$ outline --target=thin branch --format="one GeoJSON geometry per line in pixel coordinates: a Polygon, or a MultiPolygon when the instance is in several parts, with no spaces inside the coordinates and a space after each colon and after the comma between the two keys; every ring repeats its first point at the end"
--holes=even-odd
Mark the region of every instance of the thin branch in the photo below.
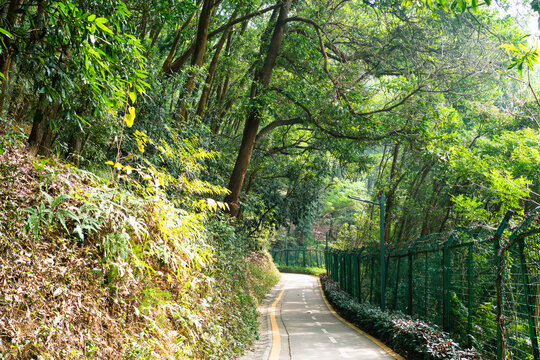
{"type": "MultiPolygon", "coordinates": [[[[259,10],[248,14],[235,20],[229,22],[208,33],[207,37],[207,41],[218,34],[227,29],[237,24],[247,20],[256,16],[258,16],[282,6],[281,1],[279,3],[270,7],[259,10]]],[[[177,73],[182,67],[193,52],[195,48],[195,44],[192,43],[185,51],[182,55],[181,55],[166,69],[166,73],[169,74],[177,73]]]]}

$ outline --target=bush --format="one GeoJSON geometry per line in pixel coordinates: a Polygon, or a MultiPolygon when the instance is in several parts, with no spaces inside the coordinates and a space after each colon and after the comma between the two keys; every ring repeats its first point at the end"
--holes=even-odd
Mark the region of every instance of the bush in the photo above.
{"type": "Polygon", "coordinates": [[[339,314],[363,330],[378,338],[406,358],[411,360],[420,359],[482,359],[481,355],[473,349],[463,349],[445,333],[423,321],[412,319],[408,316],[399,312],[390,313],[382,312],[379,308],[367,303],[361,304],[357,302],[348,294],[340,289],[338,285],[324,274],[320,276],[324,292],[328,300],[339,314]]]}
{"type": "Polygon", "coordinates": [[[280,272],[287,273],[295,273],[311,275],[318,276],[325,272],[326,270],[324,268],[314,267],[289,266],[284,265],[277,265],[277,267],[280,272]]]}

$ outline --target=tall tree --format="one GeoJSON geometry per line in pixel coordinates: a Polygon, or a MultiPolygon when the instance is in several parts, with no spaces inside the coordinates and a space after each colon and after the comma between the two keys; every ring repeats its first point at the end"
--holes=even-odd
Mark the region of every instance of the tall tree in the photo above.
{"type": "Polygon", "coordinates": [[[251,102],[249,112],[246,117],[242,139],[234,168],[230,177],[228,188],[230,192],[224,200],[229,204],[231,215],[236,216],[239,210],[238,200],[244,183],[245,175],[249,165],[265,104],[261,99],[268,90],[276,60],[284,37],[286,26],[287,26],[285,21],[291,8],[292,0],[286,0],[280,7],[279,15],[274,26],[273,32],[262,66],[258,66],[250,91],[249,98],[251,102]]]}

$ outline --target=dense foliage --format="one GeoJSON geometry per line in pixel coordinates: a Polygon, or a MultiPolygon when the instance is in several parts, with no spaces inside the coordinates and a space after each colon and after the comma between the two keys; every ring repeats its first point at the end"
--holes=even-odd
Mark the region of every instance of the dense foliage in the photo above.
{"type": "MultiPolygon", "coordinates": [[[[347,198],[347,194],[375,201],[386,196],[386,240],[393,243],[459,226],[497,224],[508,208],[517,211],[517,219],[540,202],[538,178],[539,156],[537,78],[532,69],[540,53],[529,45],[513,8],[538,11],[537,1],[491,3],[465,0],[364,1],[232,0],[10,0],[0,3],[0,169],[6,184],[0,193],[5,220],[0,227],[3,256],[17,263],[19,247],[52,255],[59,243],[73,258],[88,259],[88,275],[96,289],[111,288],[109,303],[125,292],[142,295],[137,312],[172,332],[158,335],[167,337],[165,352],[192,341],[180,357],[233,356],[246,341],[249,330],[234,338],[224,320],[208,309],[253,308],[254,304],[238,284],[248,281],[245,259],[269,247],[322,245],[326,237],[332,247],[355,248],[378,239],[378,210],[347,198]]],[[[44,352],[39,316],[35,314],[32,345],[16,344],[13,354],[44,352]]],[[[232,323],[243,317],[252,325],[253,314],[228,314],[232,323]]],[[[129,335],[115,345],[127,349],[129,335]]],[[[142,335],[133,342],[142,346],[148,340],[142,335]]],[[[17,341],[11,334],[0,345],[17,341]]],[[[13,286],[10,302],[19,299],[13,286]]],[[[37,292],[30,303],[39,304],[37,292]]]]}
{"type": "Polygon", "coordinates": [[[362,304],[358,303],[348,294],[340,289],[338,285],[325,275],[321,275],[321,281],[325,295],[329,301],[339,314],[360,328],[382,340],[394,350],[409,359],[483,359],[474,349],[464,349],[447,335],[435,327],[429,325],[423,321],[410,319],[407,315],[398,312],[394,313],[383,312],[377,307],[366,303],[362,304]]]}
{"type": "Polygon", "coordinates": [[[143,196],[139,191],[117,188],[90,173],[47,161],[27,158],[24,152],[13,149],[2,155],[1,177],[17,178],[19,182],[10,182],[1,187],[3,217],[0,221],[0,252],[2,259],[0,275],[3,298],[0,308],[0,351],[3,359],[38,358],[108,358],[142,359],[167,357],[220,359],[236,357],[254,339],[257,329],[257,304],[279,277],[267,254],[249,251],[243,238],[235,233],[228,220],[208,210],[195,212],[177,209],[159,192],[143,196]]]}

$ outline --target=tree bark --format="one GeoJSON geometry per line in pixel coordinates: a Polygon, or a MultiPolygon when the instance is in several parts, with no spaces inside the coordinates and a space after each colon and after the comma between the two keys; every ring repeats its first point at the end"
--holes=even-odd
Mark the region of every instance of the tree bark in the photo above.
{"type": "Polygon", "coordinates": [[[285,21],[287,17],[291,6],[292,0],[286,0],[280,7],[279,15],[269,44],[265,60],[262,66],[256,72],[250,93],[250,99],[253,104],[249,111],[244,127],[243,135],[241,144],[233,171],[231,175],[228,188],[230,192],[225,198],[225,202],[229,203],[229,212],[234,218],[238,214],[239,208],[238,200],[242,189],[246,172],[250,162],[263,111],[264,104],[259,100],[260,96],[266,89],[270,83],[273,69],[284,37],[286,26],[285,21]]]}
{"type": "MultiPolygon", "coordinates": [[[[164,73],[169,73],[171,68],[171,63],[173,59],[180,41],[182,32],[190,23],[194,16],[196,12],[195,10],[190,17],[185,21],[177,32],[172,44],[168,55],[162,66],[162,69],[164,73]]],[[[183,64],[187,59],[189,55],[188,55],[182,63],[180,68],[183,64]]]]}
{"type": "Polygon", "coordinates": [[[38,103],[34,114],[32,127],[31,132],[28,139],[28,150],[30,154],[34,156],[38,154],[40,144],[44,136],[47,124],[47,119],[45,118],[46,98],[45,93],[41,93],[39,97],[38,103]]]}
{"type": "MultiPolygon", "coordinates": [[[[214,77],[220,55],[224,45],[228,38],[233,28],[231,27],[224,31],[218,43],[209,67],[207,76],[204,83],[202,93],[196,111],[196,115],[200,116],[203,114],[207,101],[210,90],[214,77]]],[[[236,11],[231,17],[230,22],[236,18],[236,11]]]]}
{"type": "MultiPolygon", "coordinates": [[[[223,25],[208,34],[207,39],[209,39],[215,36],[221,32],[241,22],[247,21],[252,18],[263,14],[270,11],[278,8],[281,4],[279,4],[257,11],[251,13],[241,17],[233,21],[223,25]]],[[[195,44],[192,44],[186,49],[184,53],[171,63],[166,72],[170,74],[178,72],[182,67],[189,57],[194,52],[195,48],[195,44]]]]}
{"type": "MultiPolygon", "coordinates": [[[[5,77],[1,80],[0,93],[0,114],[1,114],[3,107],[9,81],[9,70],[11,66],[12,56],[13,56],[12,39],[4,35],[0,35],[2,38],[0,42],[2,46],[2,52],[0,55],[0,73],[5,77]]],[[[11,0],[7,9],[5,17],[5,21],[2,22],[2,27],[8,31],[12,31],[14,27],[20,19],[20,15],[17,11],[23,6],[25,0],[11,0]]]]}
{"type": "Polygon", "coordinates": [[[38,155],[42,155],[46,157],[50,155],[52,146],[54,133],[52,129],[52,122],[56,117],[60,106],[59,102],[55,100],[52,104],[48,104],[46,98],[45,94],[41,94],[38,103],[34,116],[33,123],[30,135],[28,139],[28,149],[30,154],[34,156],[38,155]]]}
{"type": "MultiPolygon", "coordinates": [[[[193,53],[191,60],[191,66],[199,69],[202,65],[208,34],[208,32],[214,4],[214,0],[204,0],[199,19],[193,53]]],[[[191,71],[186,83],[184,96],[179,99],[178,110],[179,115],[175,121],[186,120],[187,114],[185,103],[189,97],[194,87],[195,83],[196,73],[191,71]]]]}
{"type": "Polygon", "coordinates": [[[396,170],[398,159],[400,144],[396,143],[393,150],[392,157],[392,162],[389,177],[389,185],[392,190],[388,191],[386,200],[385,213],[385,227],[384,231],[385,239],[390,239],[390,233],[392,222],[395,193],[395,185],[396,170]]]}

